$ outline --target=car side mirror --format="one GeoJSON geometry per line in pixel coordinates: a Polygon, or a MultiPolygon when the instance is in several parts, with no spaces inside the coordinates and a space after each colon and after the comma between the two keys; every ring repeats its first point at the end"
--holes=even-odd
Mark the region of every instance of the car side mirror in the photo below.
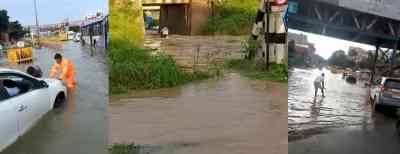
{"type": "Polygon", "coordinates": [[[46,83],[48,82],[43,81],[45,80],[40,80],[39,83],[42,88],[47,88],[50,86],[46,83]]]}

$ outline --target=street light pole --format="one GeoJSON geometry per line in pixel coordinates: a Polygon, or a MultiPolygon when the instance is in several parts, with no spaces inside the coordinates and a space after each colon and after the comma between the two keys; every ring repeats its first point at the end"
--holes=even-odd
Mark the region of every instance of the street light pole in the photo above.
{"type": "Polygon", "coordinates": [[[37,37],[36,35],[37,39],[36,37],[37,41],[36,39],[37,43],[36,41],[37,45],[41,46],[40,45],[40,31],[38,19],[37,3],[37,2],[38,1],[34,0],[34,7],[35,17],[36,29],[36,33],[37,37]]]}

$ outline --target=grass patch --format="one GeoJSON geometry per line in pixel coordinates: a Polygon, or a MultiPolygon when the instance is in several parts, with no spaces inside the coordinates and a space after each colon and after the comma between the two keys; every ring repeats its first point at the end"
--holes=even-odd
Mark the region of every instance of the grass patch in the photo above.
{"type": "Polygon", "coordinates": [[[205,79],[211,76],[207,73],[201,72],[188,73],[183,71],[177,66],[175,61],[171,56],[163,54],[152,55],[150,50],[136,47],[130,44],[129,41],[119,40],[112,40],[110,43],[109,56],[108,54],[109,69],[110,93],[113,94],[123,93],[130,90],[141,89],[152,89],[172,87],[196,80],[205,79]]]}
{"type": "Polygon", "coordinates": [[[271,64],[271,69],[268,71],[261,69],[263,64],[261,61],[258,62],[246,60],[236,59],[230,59],[225,61],[225,67],[229,69],[237,70],[244,74],[246,76],[252,79],[263,80],[267,80],[283,82],[287,82],[288,80],[288,66],[283,64],[271,64]]]}
{"type": "Polygon", "coordinates": [[[109,149],[109,154],[139,154],[139,151],[140,147],[133,144],[116,144],[112,145],[109,149]]]}
{"type": "Polygon", "coordinates": [[[203,29],[203,34],[218,34],[239,35],[248,34],[251,30],[253,24],[255,20],[259,4],[259,0],[221,0],[219,1],[214,1],[214,15],[210,17],[207,24],[203,29]]]}

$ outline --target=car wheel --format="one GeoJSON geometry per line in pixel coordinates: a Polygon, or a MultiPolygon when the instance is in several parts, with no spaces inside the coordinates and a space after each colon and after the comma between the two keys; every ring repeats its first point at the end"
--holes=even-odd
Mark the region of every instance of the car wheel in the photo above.
{"type": "Polygon", "coordinates": [[[54,104],[54,108],[60,107],[65,101],[66,99],[64,93],[59,93],[56,98],[54,104]]]}

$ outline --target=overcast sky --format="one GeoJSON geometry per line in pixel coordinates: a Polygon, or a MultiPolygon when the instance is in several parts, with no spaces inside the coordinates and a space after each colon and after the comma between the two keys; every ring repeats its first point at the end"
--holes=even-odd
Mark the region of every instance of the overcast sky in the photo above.
{"type": "Polygon", "coordinates": [[[375,47],[370,45],[362,44],[354,42],[343,40],[338,39],[330,37],[319,35],[311,33],[304,32],[291,29],[289,29],[289,32],[299,34],[303,34],[307,36],[308,40],[310,43],[314,43],[316,50],[316,54],[317,54],[326,59],[327,59],[331,56],[333,52],[339,50],[339,49],[343,50],[347,52],[350,46],[357,47],[359,47],[366,50],[375,50],[375,47]]]}
{"type": "MultiPolygon", "coordinates": [[[[90,13],[94,13],[100,10],[104,12],[108,12],[108,0],[37,0],[38,5],[39,19],[39,24],[47,24],[58,23],[68,18],[71,20],[80,20],[84,18],[84,16],[90,13]]],[[[11,20],[17,20],[24,25],[31,25],[35,24],[34,15],[34,0],[0,0],[0,9],[4,9],[8,11],[8,14],[11,18],[11,20]]]]}

